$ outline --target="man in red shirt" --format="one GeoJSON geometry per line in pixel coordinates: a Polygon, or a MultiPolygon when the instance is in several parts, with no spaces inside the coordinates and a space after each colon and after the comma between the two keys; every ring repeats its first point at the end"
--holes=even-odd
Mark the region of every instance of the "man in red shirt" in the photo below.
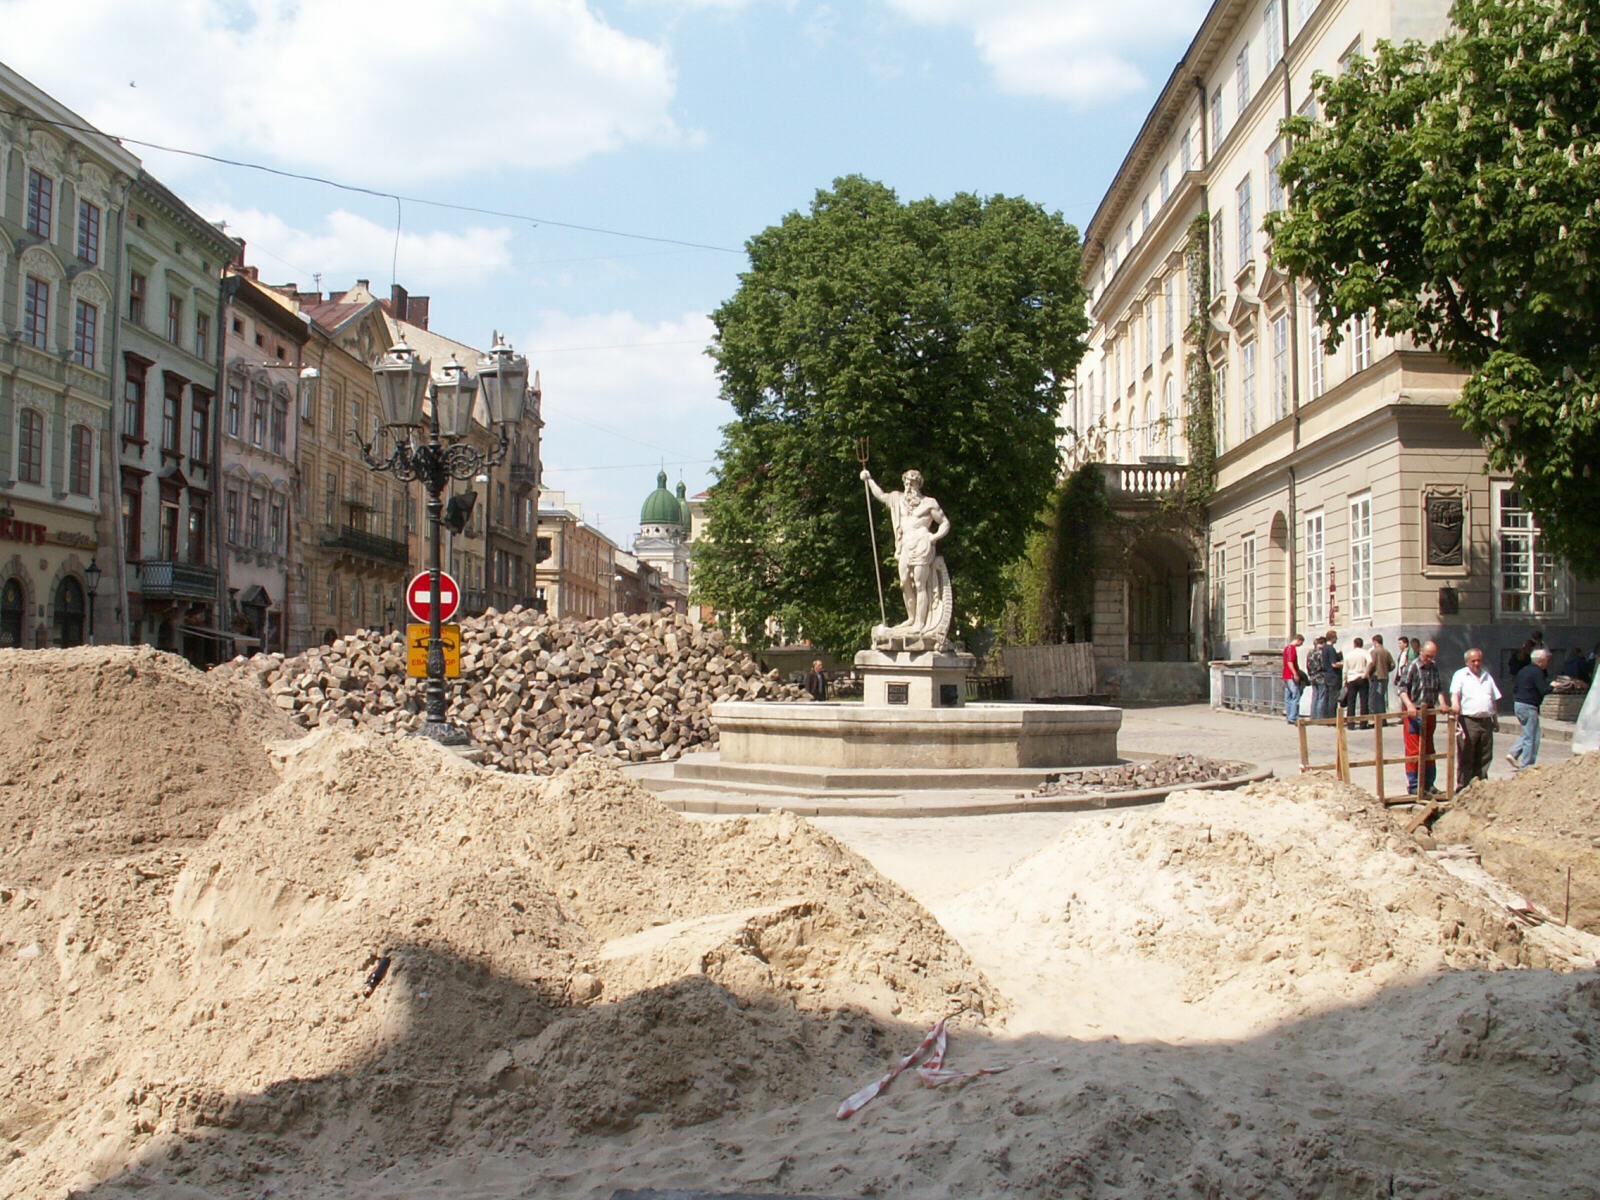
{"type": "Polygon", "coordinates": [[[1299,719],[1300,699],[1306,678],[1300,666],[1299,649],[1304,641],[1303,635],[1295,633],[1282,652],[1282,676],[1284,691],[1284,709],[1287,722],[1292,725],[1299,719]]]}

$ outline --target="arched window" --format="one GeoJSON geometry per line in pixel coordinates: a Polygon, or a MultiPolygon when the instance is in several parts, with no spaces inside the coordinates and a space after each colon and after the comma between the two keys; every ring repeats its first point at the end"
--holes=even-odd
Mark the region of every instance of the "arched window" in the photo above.
{"type": "Polygon", "coordinates": [[[6,581],[0,592],[0,648],[20,648],[23,644],[23,629],[26,606],[25,593],[19,580],[12,578],[6,581]]]}
{"type": "Polygon", "coordinates": [[[84,640],[85,604],[83,589],[77,580],[71,576],[62,579],[56,590],[54,601],[54,618],[57,644],[64,647],[82,644],[84,640]]]}
{"type": "Polygon", "coordinates": [[[38,485],[43,482],[44,435],[44,417],[38,410],[25,407],[20,411],[18,424],[17,475],[20,482],[38,485]]]}

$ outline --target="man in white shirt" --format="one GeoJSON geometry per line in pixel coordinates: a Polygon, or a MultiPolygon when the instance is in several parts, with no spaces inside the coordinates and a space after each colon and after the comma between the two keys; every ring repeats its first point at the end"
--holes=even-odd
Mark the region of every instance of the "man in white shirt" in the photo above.
{"type": "MultiPolygon", "coordinates": [[[[1358,636],[1353,640],[1352,648],[1344,654],[1344,686],[1343,707],[1347,720],[1356,717],[1358,709],[1362,716],[1370,715],[1368,694],[1371,660],[1369,651],[1364,647],[1362,638],[1358,636]]],[[[1371,727],[1366,723],[1362,723],[1362,728],[1371,727]]]]}
{"type": "Polygon", "coordinates": [[[1492,676],[1483,669],[1483,655],[1481,649],[1469,648],[1465,655],[1465,666],[1453,675],[1450,687],[1450,706],[1459,718],[1458,745],[1459,756],[1458,787],[1464,787],[1475,778],[1487,779],[1492,753],[1497,707],[1501,694],[1492,676]]]}

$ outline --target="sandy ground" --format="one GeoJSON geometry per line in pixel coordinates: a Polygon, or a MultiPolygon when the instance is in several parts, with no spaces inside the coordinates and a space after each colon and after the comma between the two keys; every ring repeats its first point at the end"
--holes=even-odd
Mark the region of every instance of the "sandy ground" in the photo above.
{"type": "MultiPolygon", "coordinates": [[[[481,772],[426,744],[328,730],[270,749],[273,785],[252,795],[239,781],[258,768],[248,731],[229,727],[238,767],[196,787],[168,761],[131,775],[100,762],[94,776],[156,793],[128,826],[106,805],[81,824],[58,761],[0,744],[0,796],[12,818],[0,888],[0,1196],[110,1200],[358,1196],[462,1200],[564,1195],[599,1200],[626,1186],[855,1197],[1414,1197],[1595,1196],[1600,1154],[1600,939],[1511,916],[1508,891],[1459,855],[1427,854],[1362,792],[1319,778],[1277,780],[1235,792],[1184,792],[1142,810],[911,820],[683,819],[600,763],[546,781],[481,772]],[[1006,1070],[930,1088],[910,1072],[847,1121],[835,1117],[840,1100],[884,1072],[944,1014],[955,1014],[946,1068],[1006,1070]],[[66,812],[42,823],[30,798],[42,780],[66,812]]],[[[1129,713],[1125,747],[1294,763],[1298,742],[1282,723],[1179,708],[1129,713]]],[[[145,729],[167,704],[180,713],[195,682],[168,659],[137,661],[143,690],[91,689],[102,728],[145,729]]],[[[125,665],[107,650],[97,680],[125,665]]]]}

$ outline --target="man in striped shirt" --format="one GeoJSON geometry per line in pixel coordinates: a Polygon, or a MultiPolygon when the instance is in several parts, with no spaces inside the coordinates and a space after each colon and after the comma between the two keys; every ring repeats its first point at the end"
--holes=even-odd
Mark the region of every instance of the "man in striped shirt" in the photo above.
{"type": "Polygon", "coordinates": [[[1435,709],[1440,701],[1442,686],[1436,661],[1437,645],[1431,640],[1423,644],[1420,655],[1406,666],[1398,675],[1396,691],[1404,714],[1403,733],[1408,794],[1417,795],[1420,766],[1423,794],[1435,790],[1437,767],[1434,757],[1435,709]]]}

